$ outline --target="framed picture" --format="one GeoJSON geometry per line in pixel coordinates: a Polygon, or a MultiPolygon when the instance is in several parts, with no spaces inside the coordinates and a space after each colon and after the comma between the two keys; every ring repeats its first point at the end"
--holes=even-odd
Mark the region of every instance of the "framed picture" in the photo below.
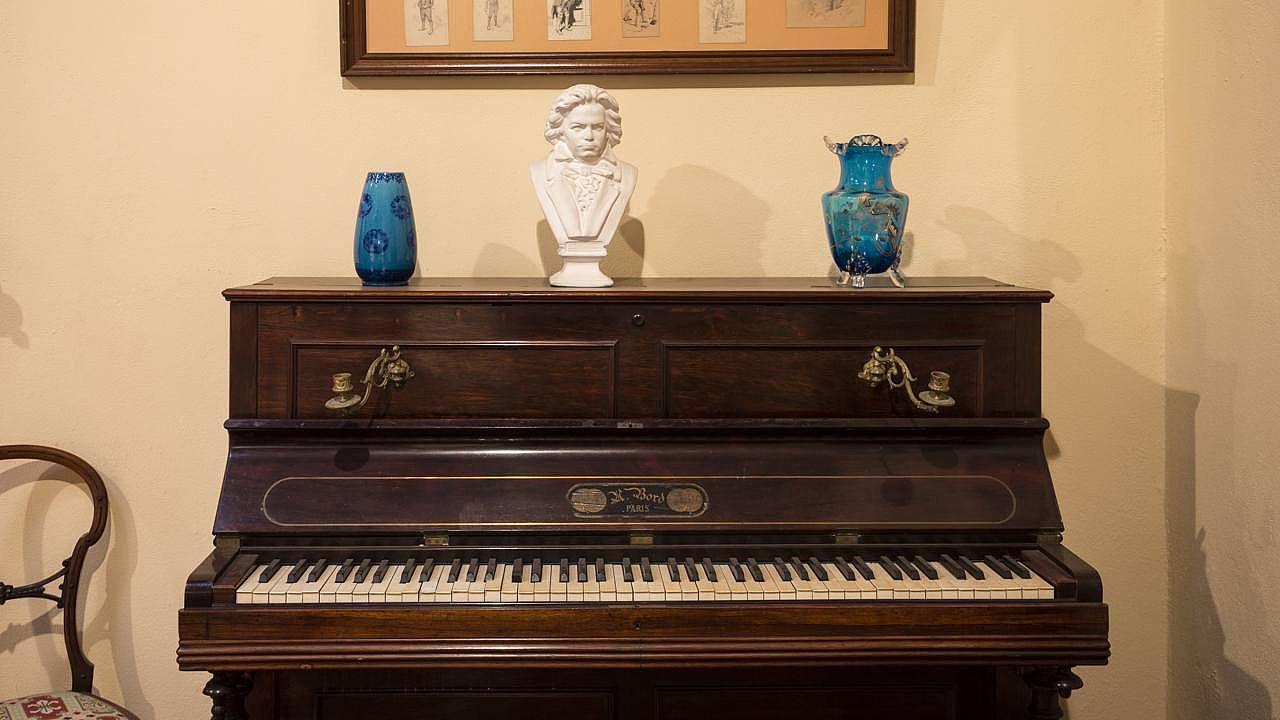
{"type": "Polygon", "coordinates": [[[340,0],[342,76],[700,73],[913,72],[914,66],[915,0],[340,0]]]}

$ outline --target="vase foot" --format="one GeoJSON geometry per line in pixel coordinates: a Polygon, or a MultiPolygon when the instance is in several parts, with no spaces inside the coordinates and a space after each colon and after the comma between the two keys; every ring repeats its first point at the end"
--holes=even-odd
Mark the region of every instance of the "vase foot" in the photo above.
{"type": "Polygon", "coordinates": [[[895,286],[899,288],[906,288],[906,280],[896,265],[888,269],[887,273],[895,286]]]}
{"type": "Polygon", "coordinates": [[[865,288],[867,274],[859,273],[842,272],[840,276],[836,281],[839,286],[848,288],[861,289],[865,288]]]}

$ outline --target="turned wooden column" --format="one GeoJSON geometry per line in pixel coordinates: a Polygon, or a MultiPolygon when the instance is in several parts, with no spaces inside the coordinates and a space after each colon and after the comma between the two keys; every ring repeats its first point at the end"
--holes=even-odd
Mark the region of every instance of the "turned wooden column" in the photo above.
{"type": "Polygon", "coordinates": [[[248,714],[245,708],[245,700],[252,687],[252,678],[247,672],[214,672],[202,692],[212,700],[211,720],[248,720],[248,714]]]}
{"type": "Polygon", "coordinates": [[[1083,681],[1067,667],[1057,668],[1036,668],[1025,673],[1023,679],[1031,687],[1033,695],[1029,710],[1029,720],[1061,720],[1064,714],[1059,700],[1069,698],[1072,692],[1083,687],[1083,681]]]}

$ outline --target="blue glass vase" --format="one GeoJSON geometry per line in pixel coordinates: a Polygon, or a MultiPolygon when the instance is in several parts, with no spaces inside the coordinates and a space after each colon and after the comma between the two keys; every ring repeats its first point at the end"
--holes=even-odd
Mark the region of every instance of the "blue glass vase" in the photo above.
{"type": "Polygon", "coordinates": [[[837,142],[825,137],[827,147],[841,159],[841,174],[838,187],[821,196],[829,245],[836,264],[842,273],[840,284],[862,288],[867,275],[887,272],[896,286],[904,288],[905,282],[899,269],[909,198],[894,188],[890,172],[893,159],[902,153],[908,140],[886,145],[877,135],[859,135],[846,142],[837,142]]]}
{"type": "Polygon", "coordinates": [[[365,285],[386,286],[405,285],[415,271],[417,250],[415,222],[408,187],[403,173],[371,172],[367,177],[359,203],[354,240],[354,259],[356,271],[365,285]]]}

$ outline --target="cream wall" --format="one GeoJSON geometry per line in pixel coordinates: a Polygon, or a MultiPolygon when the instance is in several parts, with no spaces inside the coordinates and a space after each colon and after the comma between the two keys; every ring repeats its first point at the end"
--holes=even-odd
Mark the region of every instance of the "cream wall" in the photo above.
{"type": "MultiPolygon", "coordinates": [[[[175,617],[185,576],[206,552],[225,450],[227,309],[217,292],[273,274],[349,275],[352,214],[365,170],[405,169],[417,207],[423,273],[437,275],[530,275],[546,270],[534,233],[539,214],[522,168],[543,151],[539,124],[550,98],[571,79],[343,81],[338,77],[335,7],[325,2],[0,2],[0,163],[0,372],[7,381],[0,438],[71,447],[103,471],[115,501],[109,548],[91,580],[88,641],[102,693],[126,701],[148,719],[199,715],[203,678],[174,670],[175,617]]],[[[835,183],[836,164],[819,143],[822,134],[872,131],[913,139],[897,170],[898,184],[912,195],[910,274],[984,274],[1057,292],[1045,315],[1045,413],[1055,423],[1050,448],[1070,546],[1101,569],[1112,606],[1114,662],[1108,669],[1082,671],[1088,688],[1069,703],[1076,718],[1162,717],[1166,695],[1165,350],[1163,3],[1159,0],[1081,0],[1069,3],[922,0],[920,4],[918,73],[907,78],[604,78],[623,104],[626,132],[620,155],[643,172],[616,270],[653,276],[826,274],[829,265],[816,198],[835,183]]],[[[19,625],[37,611],[17,605],[0,613],[0,693],[66,679],[55,637],[19,625]]],[[[20,513],[31,468],[0,470],[0,512],[20,513]]],[[[3,548],[56,531],[29,517],[0,527],[3,548]]],[[[43,544],[0,554],[0,578],[34,569],[43,544]]]]}
{"type": "Polygon", "coordinates": [[[1280,706],[1280,493],[1274,398],[1279,397],[1280,307],[1275,240],[1280,233],[1280,149],[1275,142],[1277,99],[1280,95],[1280,16],[1273,2],[1253,0],[1207,4],[1190,0],[1169,0],[1168,12],[1168,286],[1167,495],[1171,598],[1170,633],[1170,718],[1189,719],[1270,720],[1280,706]]]}

